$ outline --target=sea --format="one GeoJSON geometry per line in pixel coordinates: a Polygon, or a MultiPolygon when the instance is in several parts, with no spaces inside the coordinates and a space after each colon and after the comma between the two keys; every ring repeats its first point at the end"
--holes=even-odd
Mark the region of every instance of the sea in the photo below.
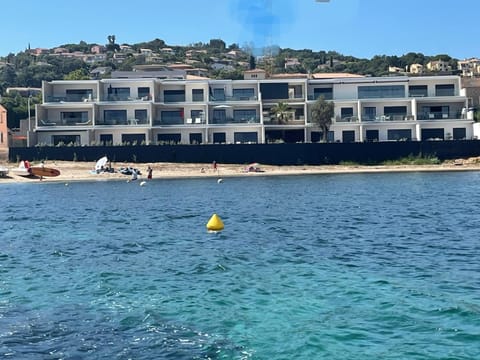
{"type": "Polygon", "coordinates": [[[404,173],[265,176],[189,179],[162,179],[160,173],[141,187],[139,181],[43,182],[0,184],[0,359],[380,359],[480,359],[480,172],[412,172],[404,173]],[[213,214],[218,214],[225,226],[222,232],[209,233],[205,225],[213,214]]]}

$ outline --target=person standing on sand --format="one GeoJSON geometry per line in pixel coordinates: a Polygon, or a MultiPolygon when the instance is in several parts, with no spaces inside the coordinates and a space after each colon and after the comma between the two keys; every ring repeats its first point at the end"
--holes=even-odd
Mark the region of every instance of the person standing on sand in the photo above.
{"type": "Polygon", "coordinates": [[[217,162],[214,160],[212,164],[213,170],[216,171],[217,171],[217,162]]]}
{"type": "MultiPolygon", "coordinates": [[[[42,160],[40,165],[43,171],[44,167],[44,161],[42,160]]],[[[40,181],[44,180],[43,179],[43,175],[40,175],[40,181]]]]}
{"type": "Polygon", "coordinates": [[[150,179],[148,180],[152,179],[152,175],[153,169],[149,166],[148,165],[147,172],[147,179],[150,179]]]}

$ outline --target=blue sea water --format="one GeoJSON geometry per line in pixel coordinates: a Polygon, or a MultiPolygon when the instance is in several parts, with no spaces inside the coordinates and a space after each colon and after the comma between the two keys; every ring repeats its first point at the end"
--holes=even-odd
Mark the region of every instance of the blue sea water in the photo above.
{"type": "Polygon", "coordinates": [[[0,358],[9,359],[480,359],[480,172],[444,173],[366,174],[226,178],[220,185],[215,179],[154,180],[141,187],[137,182],[93,182],[0,184],[0,358]],[[225,222],[225,231],[215,234],[207,233],[205,225],[214,212],[225,222]]]}

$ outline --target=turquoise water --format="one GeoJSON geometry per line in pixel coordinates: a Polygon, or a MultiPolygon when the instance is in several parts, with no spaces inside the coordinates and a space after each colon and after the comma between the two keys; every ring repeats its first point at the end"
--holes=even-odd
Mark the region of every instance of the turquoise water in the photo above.
{"type": "Polygon", "coordinates": [[[226,178],[220,185],[215,179],[154,180],[142,187],[137,183],[115,182],[0,184],[0,358],[13,359],[480,359],[480,194],[480,172],[457,173],[360,174],[342,175],[226,178]],[[214,212],[225,222],[225,230],[217,234],[206,233],[205,224],[214,212]]]}

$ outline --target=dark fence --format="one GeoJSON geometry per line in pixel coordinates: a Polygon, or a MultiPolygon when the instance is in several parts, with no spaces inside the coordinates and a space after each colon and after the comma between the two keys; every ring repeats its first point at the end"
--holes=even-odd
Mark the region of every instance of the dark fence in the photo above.
{"type": "Polygon", "coordinates": [[[310,165],[337,164],[343,161],[348,161],[360,163],[377,163],[387,160],[394,160],[410,156],[435,156],[442,160],[480,156],[480,141],[474,140],[450,140],[448,141],[425,141],[346,143],[309,143],[287,144],[249,144],[173,145],[103,146],[10,148],[9,155],[10,161],[15,162],[24,159],[32,161],[44,160],[95,161],[105,155],[114,162],[132,162],[136,163],[159,162],[209,163],[215,160],[220,163],[243,164],[254,162],[276,165],[310,165]]]}

